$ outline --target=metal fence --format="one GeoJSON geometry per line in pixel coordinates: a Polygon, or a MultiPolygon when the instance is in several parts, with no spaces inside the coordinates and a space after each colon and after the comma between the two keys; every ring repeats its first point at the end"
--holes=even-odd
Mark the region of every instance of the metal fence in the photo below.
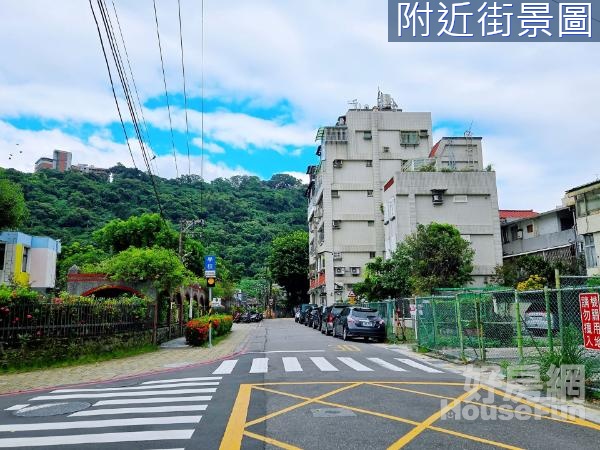
{"type": "MultiPolygon", "coordinates": [[[[446,356],[466,361],[480,360],[505,361],[523,360],[532,357],[540,356],[545,351],[559,349],[564,343],[565,335],[576,336],[578,340],[577,345],[583,346],[579,301],[579,294],[586,292],[600,292],[600,287],[573,287],[569,288],[520,292],[512,290],[491,290],[455,291],[453,295],[440,295],[416,298],[416,307],[414,313],[417,326],[417,339],[419,346],[430,350],[434,350],[446,356]]],[[[589,357],[598,358],[597,354],[590,353],[589,357]]]]}
{"type": "Polygon", "coordinates": [[[21,344],[25,340],[52,338],[67,338],[105,336],[121,333],[153,330],[153,322],[154,306],[149,307],[132,305],[105,304],[99,303],[70,304],[42,303],[29,303],[0,307],[0,342],[9,347],[21,344]]]}
{"type": "Polygon", "coordinates": [[[366,306],[378,310],[379,314],[386,324],[386,332],[388,341],[394,342],[397,341],[412,341],[415,339],[414,326],[414,321],[410,313],[411,309],[410,305],[414,303],[414,299],[405,298],[407,299],[387,300],[383,301],[366,303],[366,306]]]}

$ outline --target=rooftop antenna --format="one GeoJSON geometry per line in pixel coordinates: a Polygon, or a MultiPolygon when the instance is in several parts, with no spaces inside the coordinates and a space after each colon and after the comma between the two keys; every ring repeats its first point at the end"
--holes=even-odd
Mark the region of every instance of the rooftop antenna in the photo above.
{"type": "Polygon", "coordinates": [[[473,121],[471,122],[468,129],[464,132],[464,136],[466,141],[467,161],[467,166],[473,169],[475,164],[474,160],[473,149],[473,144],[472,139],[473,135],[472,131],[473,121]]]}
{"type": "Polygon", "coordinates": [[[354,100],[347,101],[348,105],[352,107],[351,109],[359,109],[360,107],[360,105],[357,99],[352,99],[354,100]]]}

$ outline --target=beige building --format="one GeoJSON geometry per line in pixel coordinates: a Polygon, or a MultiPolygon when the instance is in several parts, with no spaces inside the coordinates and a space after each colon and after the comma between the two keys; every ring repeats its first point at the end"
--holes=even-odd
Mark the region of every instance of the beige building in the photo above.
{"type": "Polygon", "coordinates": [[[377,108],[361,107],[352,108],[343,116],[339,117],[335,125],[320,128],[317,135],[319,164],[308,168],[310,182],[307,191],[308,202],[310,295],[311,302],[319,304],[329,304],[347,299],[353,295],[353,285],[363,279],[365,263],[376,256],[383,256],[384,242],[382,199],[383,185],[410,160],[428,158],[433,145],[431,113],[421,112],[405,112],[398,108],[390,95],[379,94],[377,108]]]}
{"type": "Polygon", "coordinates": [[[600,260],[598,255],[600,255],[600,181],[595,181],[572,189],[566,192],[563,202],[564,206],[574,206],[576,214],[576,224],[577,232],[582,238],[582,248],[586,263],[587,275],[590,276],[600,275],[600,260]]]}

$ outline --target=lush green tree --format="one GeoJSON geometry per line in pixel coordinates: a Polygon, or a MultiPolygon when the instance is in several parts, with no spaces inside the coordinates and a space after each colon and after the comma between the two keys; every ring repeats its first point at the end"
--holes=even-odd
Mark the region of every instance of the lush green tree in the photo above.
{"type": "Polygon", "coordinates": [[[400,298],[409,296],[411,293],[411,261],[407,254],[406,246],[400,244],[395,252],[389,260],[378,257],[366,264],[366,272],[364,281],[354,285],[354,291],[359,297],[363,297],[370,301],[379,301],[388,298],[400,298]]]}
{"type": "Polygon", "coordinates": [[[400,246],[405,246],[406,256],[411,262],[411,282],[416,292],[420,294],[432,292],[434,288],[449,287],[459,287],[469,283],[472,279],[471,274],[473,267],[474,250],[470,247],[470,243],[462,238],[458,229],[451,225],[432,222],[428,225],[418,224],[416,232],[408,236],[400,246]]]}
{"type": "Polygon", "coordinates": [[[272,242],[271,249],[271,253],[268,259],[268,263],[273,279],[286,290],[290,299],[290,303],[295,304],[301,303],[306,299],[307,293],[309,287],[307,274],[308,262],[308,233],[304,231],[296,231],[275,238],[272,242]]]}
{"type": "Polygon", "coordinates": [[[133,282],[150,282],[159,293],[171,293],[178,287],[193,281],[193,274],[184,267],[175,251],[159,247],[151,248],[139,248],[131,247],[121,252],[116,254],[100,263],[98,267],[100,271],[109,275],[111,279],[133,282]]]}
{"type": "Polygon", "coordinates": [[[268,285],[268,280],[264,278],[244,278],[239,281],[236,287],[249,297],[252,298],[259,298],[262,293],[264,292],[268,285]]]}
{"type": "Polygon", "coordinates": [[[549,262],[545,261],[542,257],[534,255],[524,255],[519,257],[514,258],[500,266],[496,267],[495,272],[494,281],[504,286],[516,288],[519,283],[526,281],[534,275],[543,278],[545,284],[554,283],[554,268],[549,262]]]}
{"type": "Polygon", "coordinates": [[[7,229],[14,229],[19,227],[24,221],[27,216],[27,210],[24,197],[23,192],[20,186],[6,179],[0,179],[0,230],[7,229]]]}
{"type": "Polygon", "coordinates": [[[66,290],[66,282],[67,274],[70,268],[75,265],[82,271],[85,272],[98,264],[108,256],[105,252],[90,244],[82,244],[78,242],[73,242],[72,244],[63,246],[57,262],[57,290],[66,290]]]}
{"type": "Polygon", "coordinates": [[[125,250],[130,247],[146,248],[155,246],[173,249],[177,248],[178,244],[178,233],[171,227],[169,223],[162,219],[159,214],[143,214],[140,216],[132,216],[125,220],[117,219],[111,221],[101,228],[93,233],[93,237],[99,245],[107,251],[114,253],[125,250]]]}

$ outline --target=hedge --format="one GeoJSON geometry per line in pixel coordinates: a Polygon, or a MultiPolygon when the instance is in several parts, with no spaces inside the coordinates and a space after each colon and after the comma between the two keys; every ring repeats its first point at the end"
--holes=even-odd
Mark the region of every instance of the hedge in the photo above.
{"type": "Polygon", "coordinates": [[[208,341],[209,327],[209,322],[212,322],[212,336],[215,337],[225,335],[230,332],[233,323],[233,319],[231,315],[215,314],[216,315],[204,316],[190,320],[186,325],[185,333],[186,343],[193,346],[201,346],[208,341]]]}

